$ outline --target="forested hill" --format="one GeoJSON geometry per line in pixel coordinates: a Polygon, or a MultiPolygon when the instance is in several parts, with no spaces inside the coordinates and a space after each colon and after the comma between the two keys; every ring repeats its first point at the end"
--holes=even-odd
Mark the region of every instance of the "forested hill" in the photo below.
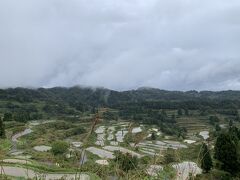
{"type": "Polygon", "coordinates": [[[199,101],[210,102],[214,103],[219,102],[229,102],[238,104],[238,101],[240,101],[240,91],[221,91],[217,92],[207,91],[203,91],[199,92],[195,91],[189,91],[185,92],[179,91],[169,91],[151,88],[140,88],[137,90],[124,91],[120,92],[102,88],[95,88],[97,89],[90,88],[72,87],[70,88],[56,87],[47,89],[43,88],[35,89],[18,88],[0,89],[0,100],[12,101],[16,101],[21,103],[28,102],[40,101],[55,102],[60,102],[73,104],[76,103],[81,103],[93,106],[113,106],[128,103],[155,102],[163,101],[166,102],[174,102],[199,101]]]}

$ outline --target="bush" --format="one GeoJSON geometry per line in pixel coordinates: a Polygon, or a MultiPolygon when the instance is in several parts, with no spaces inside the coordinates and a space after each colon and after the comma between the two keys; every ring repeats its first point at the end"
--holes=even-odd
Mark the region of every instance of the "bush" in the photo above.
{"type": "Polygon", "coordinates": [[[57,141],[53,143],[52,148],[52,153],[55,155],[60,155],[66,153],[68,149],[69,145],[67,142],[63,141],[57,141]]]}
{"type": "Polygon", "coordinates": [[[127,153],[125,154],[124,154],[119,151],[115,151],[114,156],[115,154],[115,158],[114,160],[118,165],[120,169],[126,172],[128,172],[130,170],[137,169],[138,161],[137,157],[127,153]]]}
{"type": "Polygon", "coordinates": [[[86,133],[86,129],[85,129],[82,127],[75,127],[77,128],[73,128],[67,131],[66,130],[66,135],[67,137],[81,134],[86,133]]]}
{"type": "Polygon", "coordinates": [[[163,163],[168,165],[169,164],[174,162],[178,162],[176,155],[175,150],[169,149],[165,152],[163,160],[163,163]]]}

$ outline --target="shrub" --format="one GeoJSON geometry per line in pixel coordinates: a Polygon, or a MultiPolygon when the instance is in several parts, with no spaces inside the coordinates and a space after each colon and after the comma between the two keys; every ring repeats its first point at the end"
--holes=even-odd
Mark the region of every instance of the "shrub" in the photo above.
{"type": "Polygon", "coordinates": [[[66,153],[68,149],[69,145],[67,142],[63,141],[57,141],[53,143],[52,148],[52,153],[55,155],[60,155],[66,153]]]}
{"type": "Polygon", "coordinates": [[[138,160],[136,156],[132,156],[132,155],[127,153],[125,154],[124,154],[119,151],[117,151],[114,153],[115,157],[114,161],[118,164],[119,168],[120,169],[126,172],[130,171],[128,170],[136,169],[138,164],[138,160]]]}

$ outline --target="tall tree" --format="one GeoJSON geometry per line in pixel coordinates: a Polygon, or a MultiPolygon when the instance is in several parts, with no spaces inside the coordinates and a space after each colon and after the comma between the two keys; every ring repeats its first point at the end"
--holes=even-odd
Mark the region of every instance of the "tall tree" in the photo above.
{"type": "Polygon", "coordinates": [[[151,140],[156,140],[156,136],[154,132],[152,132],[151,136],[151,140]]]}
{"type": "Polygon", "coordinates": [[[232,127],[233,125],[233,121],[231,120],[229,120],[229,127],[232,127]]]}
{"type": "Polygon", "coordinates": [[[237,114],[235,118],[235,121],[240,121],[240,116],[237,110],[237,114]]]}
{"type": "Polygon", "coordinates": [[[182,109],[178,109],[178,116],[182,116],[182,113],[183,115],[182,109]]]}
{"type": "Polygon", "coordinates": [[[217,124],[215,125],[215,129],[217,132],[221,131],[221,128],[219,124],[217,124]]]}
{"type": "Polygon", "coordinates": [[[212,160],[208,147],[204,142],[203,144],[201,154],[200,153],[201,157],[200,155],[201,161],[201,168],[207,173],[210,171],[213,166],[212,160]]]}
{"type": "Polygon", "coordinates": [[[226,171],[231,173],[232,174],[236,174],[240,169],[240,165],[238,157],[237,147],[236,143],[232,140],[230,135],[226,133],[223,133],[218,136],[215,146],[215,158],[221,162],[221,168],[226,171]]]}
{"type": "Polygon", "coordinates": [[[5,138],[5,128],[4,123],[1,117],[0,118],[0,138],[5,138]]]}
{"type": "Polygon", "coordinates": [[[7,112],[7,113],[4,114],[3,121],[11,121],[12,119],[12,113],[7,112]]]}

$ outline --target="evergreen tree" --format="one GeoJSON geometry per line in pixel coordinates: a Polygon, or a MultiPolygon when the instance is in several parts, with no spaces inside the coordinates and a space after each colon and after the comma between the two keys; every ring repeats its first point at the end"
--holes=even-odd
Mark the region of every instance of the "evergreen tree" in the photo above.
{"type": "Polygon", "coordinates": [[[178,109],[178,116],[182,116],[182,113],[183,115],[182,109],[178,109]]]}
{"type": "Polygon", "coordinates": [[[232,174],[236,174],[240,169],[240,164],[238,160],[237,146],[233,140],[232,140],[230,135],[228,134],[220,134],[217,139],[215,146],[215,158],[220,161],[222,166],[220,167],[225,171],[229,172],[232,174]]]}
{"type": "Polygon", "coordinates": [[[156,140],[156,136],[154,132],[152,132],[151,136],[151,140],[156,140]]]}
{"type": "Polygon", "coordinates": [[[240,139],[240,130],[238,130],[238,128],[234,126],[232,126],[231,128],[230,126],[228,133],[231,139],[231,141],[232,139],[237,146],[240,139]]]}
{"type": "Polygon", "coordinates": [[[240,120],[240,116],[238,112],[237,113],[237,114],[235,118],[236,119],[234,120],[239,122],[240,120]]]}
{"type": "Polygon", "coordinates": [[[5,112],[3,119],[3,121],[11,121],[13,117],[12,118],[12,113],[8,113],[10,112],[6,113],[5,112]]]}
{"type": "Polygon", "coordinates": [[[188,109],[184,109],[184,112],[186,116],[189,116],[189,110],[188,109]]]}
{"type": "Polygon", "coordinates": [[[221,131],[221,126],[220,128],[219,124],[216,124],[215,127],[215,129],[217,132],[221,131]]]}
{"type": "Polygon", "coordinates": [[[5,138],[5,129],[3,121],[1,117],[0,118],[0,138],[5,138]]]}
{"type": "Polygon", "coordinates": [[[175,114],[172,114],[171,119],[171,123],[176,123],[176,119],[175,114]]]}
{"type": "Polygon", "coordinates": [[[204,142],[203,144],[201,154],[201,168],[207,173],[210,171],[213,166],[212,161],[212,160],[208,147],[204,142]]]}

